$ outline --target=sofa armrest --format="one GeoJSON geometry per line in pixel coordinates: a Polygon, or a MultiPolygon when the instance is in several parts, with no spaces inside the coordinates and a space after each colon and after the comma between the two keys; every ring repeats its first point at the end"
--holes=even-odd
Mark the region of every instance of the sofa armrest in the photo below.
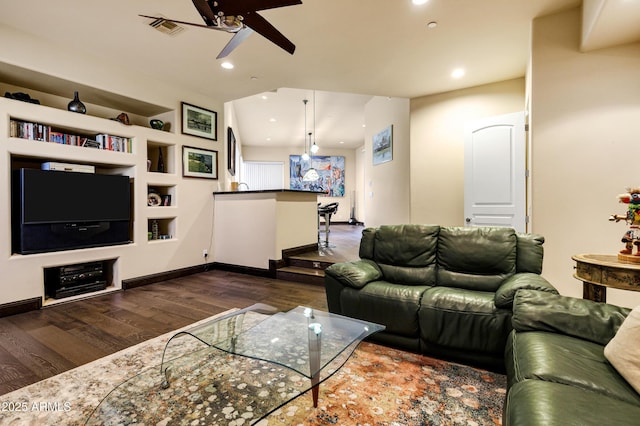
{"type": "Polygon", "coordinates": [[[522,290],[517,293],[514,301],[512,323],[514,329],[518,331],[543,331],[560,333],[604,345],[613,337],[629,313],[630,309],[608,304],[532,290],[522,290]]]}
{"type": "Polygon", "coordinates": [[[495,294],[495,305],[499,308],[512,308],[515,296],[518,290],[524,289],[537,290],[557,294],[558,292],[553,285],[548,282],[545,278],[540,275],[533,273],[516,273],[503,281],[501,285],[497,290],[495,294]]]}
{"type": "Polygon", "coordinates": [[[330,276],[339,282],[346,286],[358,289],[363,287],[370,282],[378,280],[382,277],[382,272],[376,263],[370,260],[362,259],[357,261],[337,263],[332,265],[325,270],[325,274],[330,276]]]}

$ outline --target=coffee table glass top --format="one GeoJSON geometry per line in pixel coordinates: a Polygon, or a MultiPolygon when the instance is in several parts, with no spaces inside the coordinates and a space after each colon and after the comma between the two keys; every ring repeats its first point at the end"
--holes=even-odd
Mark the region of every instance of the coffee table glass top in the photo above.
{"type": "Polygon", "coordinates": [[[206,344],[230,353],[275,363],[291,369],[309,378],[316,374],[354,342],[358,342],[373,333],[382,330],[385,326],[302,307],[298,307],[287,312],[278,312],[254,324],[243,324],[247,316],[242,313],[191,329],[185,332],[206,344]],[[320,339],[319,361],[315,367],[311,361],[310,351],[314,349],[309,343],[315,339],[320,339]]]}
{"type": "Polygon", "coordinates": [[[361,340],[373,333],[385,329],[381,325],[302,307],[296,308],[288,312],[265,315],[267,311],[274,312],[273,308],[259,304],[206,322],[176,334],[167,342],[160,367],[149,368],[115,388],[101,403],[88,420],[86,424],[128,424],[132,422],[153,424],[171,419],[179,424],[197,420],[211,425],[238,424],[239,418],[251,425],[312,388],[315,407],[319,384],[332,375],[346,362],[361,340]]]}

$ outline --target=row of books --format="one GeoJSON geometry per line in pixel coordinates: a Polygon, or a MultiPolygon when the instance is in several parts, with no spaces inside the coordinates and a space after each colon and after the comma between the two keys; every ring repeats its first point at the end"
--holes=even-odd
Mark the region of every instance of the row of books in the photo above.
{"type": "Polygon", "coordinates": [[[85,135],[72,134],[55,130],[52,126],[44,124],[32,122],[28,122],[12,119],[10,122],[10,136],[24,139],[48,142],[76,146],[88,147],[113,151],[131,153],[133,149],[132,142],[132,138],[129,138],[106,134],[99,134],[90,137],[85,135]]]}

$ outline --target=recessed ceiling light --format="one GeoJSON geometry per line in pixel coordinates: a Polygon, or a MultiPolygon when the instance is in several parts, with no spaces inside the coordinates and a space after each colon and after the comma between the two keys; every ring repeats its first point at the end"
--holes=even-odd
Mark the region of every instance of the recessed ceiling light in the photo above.
{"type": "Polygon", "coordinates": [[[278,121],[274,118],[270,118],[269,121],[272,122],[272,123],[278,121]]]}
{"type": "Polygon", "coordinates": [[[267,141],[271,141],[271,137],[267,137],[266,140],[267,141]]]}
{"type": "Polygon", "coordinates": [[[266,100],[269,98],[265,95],[263,95],[262,94],[261,99],[266,100]]]}
{"type": "Polygon", "coordinates": [[[439,24],[435,21],[430,21],[432,22],[427,23],[427,28],[432,29],[436,28],[438,25],[439,24]]]}
{"type": "Polygon", "coordinates": [[[339,141],[339,144],[343,144],[346,142],[342,141],[339,141]]]}
{"type": "Polygon", "coordinates": [[[457,79],[463,77],[465,74],[465,70],[462,68],[457,68],[452,71],[451,76],[452,78],[456,78],[457,79]]]}
{"type": "Polygon", "coordinates": [[[232,63],[228,62],[223,62],[222,64],[221,62],[221,67],[225,69],[233,69],[234,67],[234,65],[232,63]]]}
{"type": "Polygon", "coordinates": [[[428,2],[428,0],[412,0],[412,3],[415,5],[422,5],[428,2]]]}

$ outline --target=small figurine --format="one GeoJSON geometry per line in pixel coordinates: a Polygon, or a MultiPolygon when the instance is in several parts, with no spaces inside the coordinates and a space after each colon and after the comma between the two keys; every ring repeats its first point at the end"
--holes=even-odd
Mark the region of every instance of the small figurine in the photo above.
{"type": "Polygon", "coordinates": [[[627,255],[632,255],[634,244],[637,248],[634,256],[640,256],[640,187],[635,188],[628,188],[628,193],[618,195],[619,202],[628,204],[628,210],[626,215],[611,215],[609,220],[617,222],[623,219],[629,226],[629,230],[622,236],[622,242],[625,243],[625,248],[620,251],[620,254],[627,255]]]}

